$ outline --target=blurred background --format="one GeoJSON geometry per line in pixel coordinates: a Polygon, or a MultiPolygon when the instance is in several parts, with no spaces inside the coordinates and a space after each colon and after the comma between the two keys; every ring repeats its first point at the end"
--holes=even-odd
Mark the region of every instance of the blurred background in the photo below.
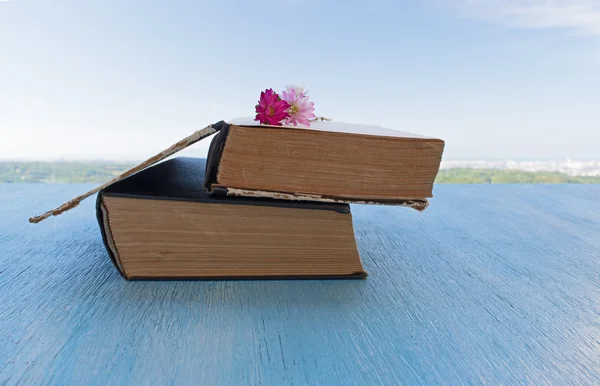
{"type": "MultiPolygon", "coordinates": [[[[447,141],[439,182],[574,182],[600,183],[600,0],[435,0],[409,1],[382,0],[362,1],[289,0],[221,1],[118,1],[114,0],[58,1],[0,0],[0,182],[97,182],[111,176],[212,122],[252,115],[261,90],[268,88],[280,90],[290,83],[305,85],[316,107],[315,113],[338,121],[371,124],[438,137],[447,141]]],[[[183,155],[205,157],[209,139],[187,149],[183,155]]]]}

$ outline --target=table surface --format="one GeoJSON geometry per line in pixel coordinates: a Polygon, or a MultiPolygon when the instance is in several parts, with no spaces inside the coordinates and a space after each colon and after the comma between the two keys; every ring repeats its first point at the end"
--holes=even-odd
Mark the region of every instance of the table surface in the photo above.
{"type": "Polygon", "coordinates": [[[401,207],[352,206],[358,246],[369,278],[363,281],[232,281],[210,282],[125,282],[111,264],[102,243],[91,199],[72,211],[36,225],[27,223],[27,217],[44,211],[88,189],[89,185],[22,185],[0,184],[0,384],[60,384],[83,385],[133,384],[458,384],[471,383],[600,384],[600,185],[437,185],[430,208],[422,213],[401,207]]]}

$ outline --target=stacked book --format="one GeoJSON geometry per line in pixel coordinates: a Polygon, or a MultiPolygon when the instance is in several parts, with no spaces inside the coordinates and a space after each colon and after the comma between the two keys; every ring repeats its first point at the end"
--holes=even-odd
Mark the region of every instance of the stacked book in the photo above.
{"type": "Polygon", "coordinates": [[[367,274],[361,263],[354,234],[350,203],[399,205],[422,211],[427,207],[444,148],[442,140],[379,127],[323,121],[314,122],[310,128],[260,125],[251,120],[235,120],[211,125],[174,145],[104,185],[30,221],[37,222],[70,209],[86,197],[97,192],[96,213],[103,239],[111,259],[125,279],[318,278],[365,278],[367,274]],[[209,135],[213,135],[207,159],[170,157],[176,152],[209,135]]]}

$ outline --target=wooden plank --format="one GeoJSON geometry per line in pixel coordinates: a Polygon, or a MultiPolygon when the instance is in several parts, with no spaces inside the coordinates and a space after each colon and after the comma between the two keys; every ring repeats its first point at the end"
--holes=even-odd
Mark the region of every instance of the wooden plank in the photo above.
{"type": "Polygon", "coordinates": [[[396,207],[352,206],[360,254],[370,275],[366,281],[124,282],[113,268],[102,245],[91,200],[72,212],[35,225],[28,224],[27,215],[90,189],[85,185],[22,185],[0,184],[0,343],[0,384],[73,384],[98,385],[121,384],[446,384],[471,383],[600,384],[600,186],[438,185],[429,209],[422,213],[396,207]]]}

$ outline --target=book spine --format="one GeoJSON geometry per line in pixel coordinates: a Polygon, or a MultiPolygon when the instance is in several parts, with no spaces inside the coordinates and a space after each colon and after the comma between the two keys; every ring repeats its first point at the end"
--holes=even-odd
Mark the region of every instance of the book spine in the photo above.
{"type": "Polygon", "coordinates": [[[123,278],[129,280],[118,259],[119,259],[112,234],[110,230],[110,225],[108,221],[108,213],[102,201],[103,191],[101,191],[97,194],[96,205],[96,216],[105,248],[113,264],[123,278]]]}
{"type": "Polygon", "coordinates": [[[229,132],[229,125],[224,122],[219,122],[221,125],[217,134],[212,140],[210,145],[206,163],[204,180],[203,184],[205,189],[211,194],[222,194],[222,192],[213,191],[212,184],[217,183],[218,170],[224,148],[229,132]]]}

